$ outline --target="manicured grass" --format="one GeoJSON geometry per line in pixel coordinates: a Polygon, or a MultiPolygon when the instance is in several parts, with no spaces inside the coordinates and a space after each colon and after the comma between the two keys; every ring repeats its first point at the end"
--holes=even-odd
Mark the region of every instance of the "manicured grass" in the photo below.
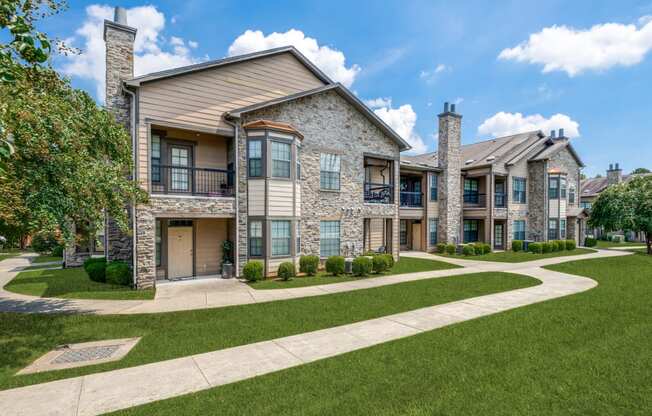
{"type": "Polygon", "coordinates": [[[466,256],[457,254],[452,256],[445,254],[437,254],[438,256],[460,258],[468,260],[490,261],[497,262],[515,263],[531,261],[557,257],[573,256],[595,252],[595,250],[581,248],[577,248],[573,250],[567,250],[542,254],[535,254],[521,251],[521,252],[506,251],[500,252],[494,252],[486,254],[473,256],[466,256]]]}
{"type": "Polygon", "coordinates": [[[46,255],[39,255],[38,257],[34,258],[32,262],[35,263],[42,263],[59,261],[63,261],[63,257],[58,257],[46,255]]]}
{"type": "Polygon", "coordinates": [[[3,248],[5,249],[0,249],[0,261],[17,256],[21,254],[20,250],[11,248],[3,248]]]}
{"type": "Polygon", "coordinates": [[[147,315],[120,315],[106,316],[84,315],[41,315],[0,313],[0,389],[12,387],[153,362],[327,328],[481,295],[536,285],[539,281],[529,277],[505,273],[480,273],[423,280],[335,294],[256,304],[221,308],[147,315]],[[137,346],[121,361],[74,369],[14,377],[14,373],[59,344],[130,337],[143,337],[137,346]]]}
{"type": "Polygon", "coordinates": [[[606,249],[616,247],[641,246],[645,246],[645,242],[621,242],[623,243],[615,242],[598,240],[597,243],[597,248],[606,249]]]}
{"type": "Polygon", "coordinates": [[[137,290],[127,287],[92,281],[82,268],[71,268],[67,269],[45,269],[21,272],[4,287],[6,290],[21,294],[44,297],[53,297],[75,299],[153,299],[154,295],[154,290],[137,290]]]}
{"type": "MultiPolygon", "coordinates": [[[[336,283],[361,279],[362,278],[349,275],[333,276],[325,272],[320,272],[315,276],[297,277],[288,281],[284,281],[275,279],[270,279],[248,284],[255,289],[280,289],[318,285],[336,283]]],[[[393,268],[386,272],[381,274],[373,274],[364,278],[370,278],[387,275],[392,275],[417,272],[443,270],[448,269],[459,268],[459,266],[435,260],[405,257],[396,262],[393,268]]]]}
{"type": "Polygon", "coordinates": [[[377,415],[646,415],[652,407],[652,355],[650,351],[652,304],[652,256],[634,256],[576,261],[549,267],[555,270],[592,277],[600,284],[589,291],[477,319],[328,359],[205,391],[118,412],[122,415],[203,415],[209,408],[211,413],[223,415],[255,414],[260,415],[320,415],[324,414],[377,415]]]}

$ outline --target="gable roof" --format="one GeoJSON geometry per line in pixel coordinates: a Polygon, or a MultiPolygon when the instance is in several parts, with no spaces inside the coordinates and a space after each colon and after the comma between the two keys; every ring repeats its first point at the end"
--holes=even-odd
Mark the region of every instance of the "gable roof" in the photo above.
{"type": "Polygon", "coordinates": [[[328,91],[334,91],[364,115],[378,128],[398,144],[401,151],[410,149],[411,146],[359,99],[340,83],[335,83],[325,86],[285,96],[259,103],[237,109],[225,113],[225,118],[240,118],[243,114],[301,98],[314,95],[328,91]]]}
{"type": "Polygon", "coordinates": [[[265,57],[286,53],[290,53],[295,57],[309,70],[319,79],[326,84],[334,84],[331,79],[311,62],[293,46],[286,46],[277,48],[235,56],[213,60],[191,65],[156,72],[136,77],[125,81],[126,85],[136,87],[148,82],[214,68],[265,57]]]}
{"type": "Polygon", "coordinates": [[[536,161],[547,160],[555,154],[565,148],[567,148],[571,154],[580,166],[581,167],[585,166],[579,156],[570,142],[568,138],[557,138],[555,139],[549,139],[553,142],[531,158],[528,160],[536,161]]]}
{"type": "MultiPolygon", "coordinates": [[[[589,197],[596,196],[605,190],[609,186],[608,177],[595,177],[593,178],[589,178],[582,180],[580,184],[581,190],[580,196],[589,197]]],[[[631,174],[622,176],[622,182],[626,182],[638,177],[652,176],[652,173],[645,173],[641,174],[631,174]]]]}

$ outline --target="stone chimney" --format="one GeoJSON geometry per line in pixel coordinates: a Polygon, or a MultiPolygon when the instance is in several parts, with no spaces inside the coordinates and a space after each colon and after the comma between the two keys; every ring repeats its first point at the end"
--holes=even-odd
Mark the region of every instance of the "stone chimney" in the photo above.
{"type": "Polygon", "coordinates": [[[438,165],[442,171],[439,180],[439,231],[440,241],[454,244],[461,243],[461,218],[462,206],[461,195],[462,191],[461,184],[461,115],[456,113],[454,104],[450,107],[447,101],[444,105],[444,111],[439,116],[438,165]]]}
{"type": "MultiPolygon", "coordinates": [[[[133,52],[136,33],[136,29],[128,26],[126,9],[117,6],[115,10],[114,21],[104,20],[104,38],[106,50],[105,99],[106,108],[114,114],[118,122],[125,126],[127,130],[131,132],[130,119],[130,97],[122,91],[122,82],[134,76],[134,65],[133,52]]],[[[132,236],[123,232],[111,217],[106,220],[106,232],[107,244],[105,250],[108,261],[123,260],[131,262],[133,255],[133,240],[132,236]]],[[[133,223],[130,217],[130,229],[133,223]]]]}
{"type": "Polygon", "coordinates": [[[106,83],[105,90],[106,95],[105,99],[106,107],[115,114],[117,120],[129,129],[129,115],[130,107],[129,98],[122,92],[122,82],[133,77],[134,73],[134,63],[133,52],[136,33],[136,29],[128,26],[126,10],[121,7],[115,7],[114,21],[104,20],[104,37],[106,52],[105,62],[106,66],[105,79],[106,83]]]}
{"type": "Polygon", "coordinates": [[[609,169],[607,171],[607,181],[608,185],[618,184],[618,183],[622,182],[622,169],[620,169],[619,164],[620,163],[616,163],[615,166],[612,164],[609,165],[609,169]]]}

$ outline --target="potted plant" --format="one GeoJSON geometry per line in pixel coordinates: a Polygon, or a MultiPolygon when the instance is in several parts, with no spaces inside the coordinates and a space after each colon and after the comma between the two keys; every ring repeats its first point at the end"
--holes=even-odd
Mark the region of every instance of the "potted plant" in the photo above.
{"type": "Polygon", "coordinates": [[[222,278],[231,278],[234,276],[233,263],[233,243],[229,240],[225,240],[222,244],[222,278]]]}

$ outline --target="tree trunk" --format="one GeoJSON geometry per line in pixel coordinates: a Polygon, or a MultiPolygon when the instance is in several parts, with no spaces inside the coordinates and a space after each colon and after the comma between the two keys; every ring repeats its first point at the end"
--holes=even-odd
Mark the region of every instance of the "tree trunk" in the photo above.
{"type": "Polygon", "coordinates": [[[643,233],[645,234],[647,249],[647,253],[648,255],[652,255],[652,233],[647,232],[643,233]]]}

